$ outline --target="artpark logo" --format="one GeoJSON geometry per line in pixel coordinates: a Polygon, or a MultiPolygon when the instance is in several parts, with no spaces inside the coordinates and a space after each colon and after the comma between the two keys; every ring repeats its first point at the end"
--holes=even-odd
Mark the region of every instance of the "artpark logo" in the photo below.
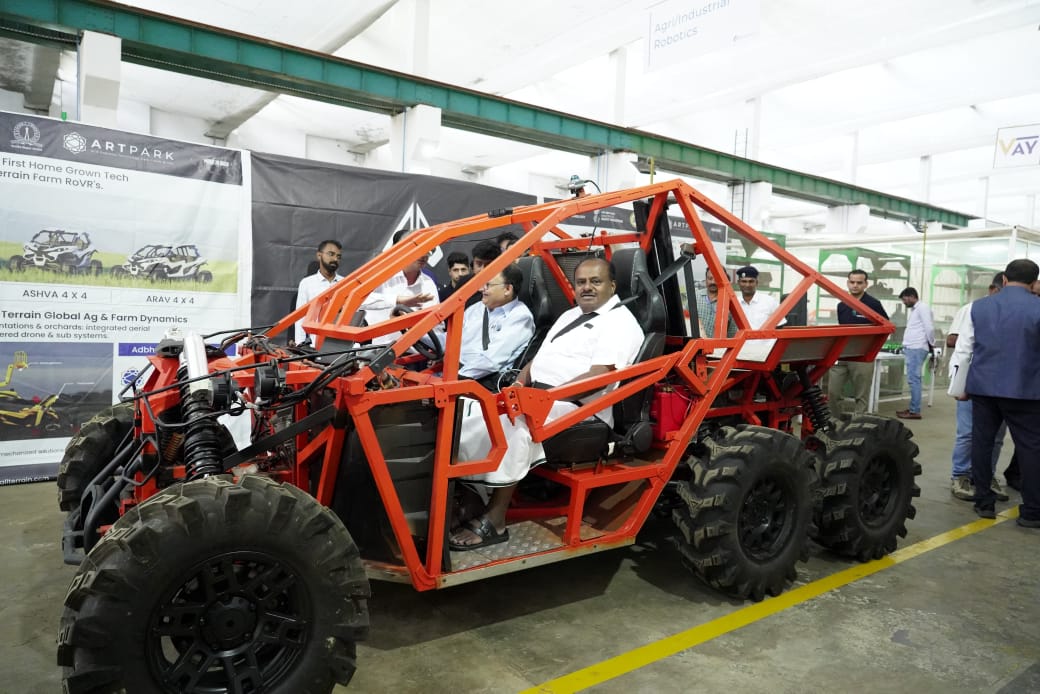
{"type": "Polygon", "coordinates": [[[63,145],[65,149],[74,154],[79,154],[85,151],[87,147],[87,142],[85,138],[77,132],[73,131],[64,135],[63,140],[63,145]]]}
{"type": "Polygon", "coordinates": [[[40,143],[40,131],[36,124],[31,121],[21,121],[16,124],[12,130],[13,138],[10,143],[12,148],[17,149],[37,152],[42,151],[43,147],[40,143]]]}
{"type": "Polygon", "coordinates": [[[88,139],[76,131],[72,131],[63,135],[63,147],[68,151],[77,155],[88,151],[93,154],[99,154],[150,161],[174,162],[174,153],[158,148],[96,138],[88,139]]]}

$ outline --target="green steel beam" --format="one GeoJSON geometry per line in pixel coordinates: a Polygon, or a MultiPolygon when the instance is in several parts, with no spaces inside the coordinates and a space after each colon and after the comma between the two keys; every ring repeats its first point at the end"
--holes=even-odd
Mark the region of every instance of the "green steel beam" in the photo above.
{"type": "Polygon", "coordinates": [[[286,93],[365,110],[393,114],[420,103],[440,108],[445,126],[587,155],[623,151],[653,158],[658,169],[723,182],[763,181],[771,183],[776,194],[831,205],[866,204],[875,215],[915,222],[937,221],[950,226],[966,226],[970,216],[907,199],[730,155],[636,129],[624,128],[274,42],[102,0],[0,0],[0,34],[47,44],[76,45],[79,32],[89,30],[121,37],[123,57],[126,61],[245,86],[286,93]]]}

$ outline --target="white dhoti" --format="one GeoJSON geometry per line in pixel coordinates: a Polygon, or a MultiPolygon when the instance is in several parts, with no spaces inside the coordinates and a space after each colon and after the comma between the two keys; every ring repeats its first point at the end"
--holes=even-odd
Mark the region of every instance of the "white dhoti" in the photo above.
{"type": "MultiPolygon", "coordinates": [[[[461,479],[493,486],[506,486],[517,483],[526,476],[531,467],[546,462],[542,443],[533,441],[524,417],[519,417],[514,424],[505,414],[499,416],[504,431],[507,448],[498,469],[493,472],[467,476],[461,479]]],[[[467,398],[461,398],[459,404],[463,409],[459,438],[458,461],[469,461],[481,459],[487,456],[491,446],[488,430],[478,402],[467,398]]],[[[575,404],[566,401],[556,401],[546,419],[546,424],[578,408],[575,404]]]]}

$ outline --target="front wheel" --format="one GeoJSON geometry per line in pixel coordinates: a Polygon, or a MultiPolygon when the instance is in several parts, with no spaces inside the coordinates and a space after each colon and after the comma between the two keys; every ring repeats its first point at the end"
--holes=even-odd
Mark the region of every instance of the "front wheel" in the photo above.
{"type": "Polygon", "coordinates": [[[24,256],[17,255],[10,257],[8,265],[9,269],[13,272],[20,272],[24,271],[25,267],[25,261],[24,256]]]}
{"type": "Polygon", "coordinates": [[[122,516],[87,556],[67,593],[58,641],[58,659],[67,692],[277,692],[330,693],[335,683],[347,684],[356,670],[356,642],[367,636],[369,588],[356,546],[337,516],[301,490],[259,476],[247,476],[233,484],[228,477],[212,477],[170,487],[122,516]]]}
{"type": "Polygon", "coordinates": [[[896,549],[897,537],[907,536],[905,521],[917,515],[911,500],[921,494],[914,478],[921,473],[921,466],[915,460],[919,448],[912,440],[912,432],[899,420],[859,413],[838,424],[830,432],[818,432],[813,436],[821,481],[821,502],[816,515],[820,544],[837,553],[864,561],[879,558],[896,549]]]}
{"type": "Polygon", "coordinates": [[[799,439],[783,432],[758,426],[722,429],[717,437],[702,444],[699,453],[686,460],[692,472],[691,479],[680,483],[678,489],[682,503],[673,512],[673,519],[682,534],[677,544],[685,565],[709,585],[733,597],[758,601],[767,594],[776,596],[797,576],[796,563],[808,559],[808,545],[817,480],[812,459],[799,439]]]}

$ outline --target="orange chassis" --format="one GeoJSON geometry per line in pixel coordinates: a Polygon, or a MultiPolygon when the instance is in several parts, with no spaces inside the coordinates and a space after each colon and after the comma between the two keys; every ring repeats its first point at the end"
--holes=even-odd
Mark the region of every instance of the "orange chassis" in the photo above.
{"type": "MultiPolygon", "coordinates": [[[[375,360],[325,385],[338,417],[350,415],[399,549],[399,562],[365,561],[371,577],[411,582],[417,590],[427,590],[631,544],[704,423],[724,418],[790,431],[792,419],[804,411],[800,397],[806,381],[781,388],[771,374],[800,365],[813,385],[838,358],[873,360],[894,326],[817,272],[681,181],[669,181],[633,189],[503,210],[436,225],[413,234],[371,260],[266,332],[267,338],[283,334],[301,317],[319,352],[325,342],[362,343],[382,334],[404,331],[382,360],[375,360]],[[463,318],[466,298],[522,255],[539,255],[572,304],[573,292],[553,254],[569,251],[599,250],[609,259],[618,246],[636,244],[650,254],[653,231],[617,233],[600,230],[583,237],[564,230],[568,217],[641,200],[650,203],[646,230],[653,230],[669,206],[678,206],[694,237],[686,254],[700,256],[720,282],[714,335],[668,335],[663,355],[596,378],[548,390],[511,386],[496,395],[474,381],[457,378],[463,318]],[[515,504],[509,520],[558,518],[560,543],[551,549],[493,560],[466,569],[444,570],[446,526],[450,521],[449,481],[496,469],[506,447],[499,413],[514,419],[525,417],[536,442],[564,431],[603,407],[658,384],[680,387],[690,400],[682,425],[658,437],[650,451],[633,460],[608,459],[587,467],[536,467],[532,472],[569,490],[563,502],[515,504]],[[350,320],[370,293],[416,259],[448,241],[487,233],[508,225],[519,225],[525,232],[520,240],[442,303],[370,326],[350,326],[350,320]],[[411,534],[370,415],[374,407],[419,400],[435,405],[438,414],[426,543],[417,544],[411,534]],[[709,215],[801,276],[794,288],[760,329],[751,330],[698,213],[709,215]],[[862,326],[777,327],[781,320],[815,286],[848,303],[873,322],[862,326]],[[480,401],[493,447],[485,459],[461,462],[452,459],[456,402],[461,395],[480,401]],[[598,533],[582,533],[582,522],[590,492],[638,482],[615,521],[598,533]],[[446,330],[443,362],[417,372],[401,366],[410,347],[439,324],[446,330]],[[545,419],[553,402],[614,381],[621,385],[607,396],[547,425],[545,419]],[[750,340],[775,340],[763,362],[740,359],[741,348],[750,340]],[[727,338],[724,330],[730,316],[738,328],[735,337],[727,338]]],[[[263,454],[255,460],[267,475],[314,492],[320,504],[331,506],[346,441],[346,428],[329,425],[295,434],[296,465],[265,465],[263,454]]],[[[322,366],[306,360],[281,361],[295,355],[279,347],[259,352],[246,347],[236,356],[209,359],[210,373],[229,370],[245,399],[255,398],[256,366],[274,360],[282,363],[286,389],[302,388],[319,376],[322,366]]],[[[138,434],[155,434],[155,425],[144,412],[161,412],[177,404],[177,388],[161,389],[177,382],[177,361],[156,357],[145,387],[148,408],[139,408],[138,434]]],[[[157,492],[156,480],[138,475],[142,483],[123,507],[143,501],[157,492]]],[[[307,402],[294,405],[297,421],[309,415],[307,402]]],[[[801,427],[803,439],[812,430],[807,417],[801,427]]],[[[184,477],[183,467],[173,469],[173,479],[184,477]]]]}

